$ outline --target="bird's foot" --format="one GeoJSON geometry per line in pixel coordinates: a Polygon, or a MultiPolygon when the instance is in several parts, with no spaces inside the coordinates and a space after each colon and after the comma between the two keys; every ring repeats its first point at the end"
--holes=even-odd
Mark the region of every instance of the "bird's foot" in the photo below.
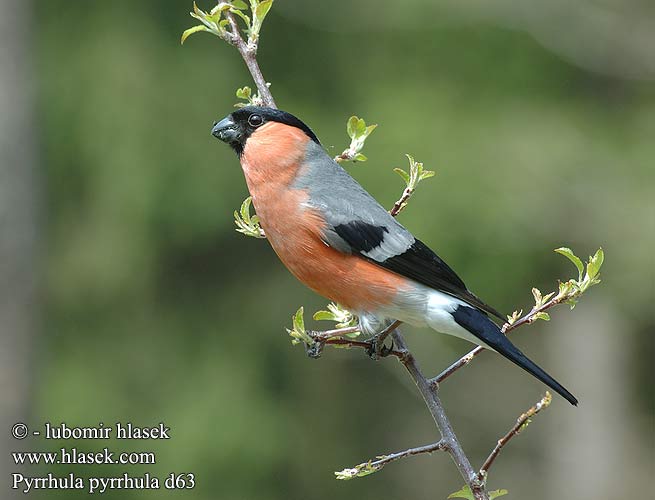
{"type": "Polygon", "coordinates": [[[394,349],[394,343],[392,338],[391,345],[388,349],[385,345],[385,340],[392,332],[396,330],[401,323],[401,322],[397,320],[389,324],[380,332],[371,338],[370,342],[370,346],[367,350],[368,355],[375,361],[381,357],[385,357],[392,353],[394,349]]]}
{"type": "Polygon", "coordinates": [[[392,338],[391,344],[388,348],[385,344],[385,339],[380,339],[379,336],[374,336],[370,341],[370,346],[365,350],[371,359],[376,360],[388,356],[394,349],[394,343],[392,338]]]}
{"type": "Polygon", "coordinates": [[[316,341],[312,344],[304,344],[307,356],[313,359],[317,359],[320,358],[322,353],[324,344],[316,341]]]}

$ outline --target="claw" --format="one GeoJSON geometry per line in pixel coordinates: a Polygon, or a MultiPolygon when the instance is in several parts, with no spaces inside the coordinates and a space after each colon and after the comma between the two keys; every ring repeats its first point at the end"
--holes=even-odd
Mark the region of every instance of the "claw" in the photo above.
{"type": "Polygon", "coordinates": [[[378,351],[378,344],[377,340],[374,338],[372,339],[371,339],[369,347],[366,350],[367,355],[374,361],[379,359],[380,355],[378,351]]]}
{"type": "Polygon", "coordinates": [[[391,339],[391,344],[388,348],[387,346],[383,344],[381,349],[380,352],[380,356],[382,357],[386,357],[392,353],[395,347],[395,345],[393,339],[391,339]]]}
{"type": "Polygon", "coordinates": [[[370,346],[366,350],[366,352],[371,359],[376,360],[385,357],[389,355],[394,351],[395,345],[392,338],[391,347],[387,347],[383,341],[381,344],[377,338],[373,338],[370,342],[370,346]]]}
{"type": "Polygon", "coordinates": [[[385,340],[389,334],[396,330],[396,329],[401,322],[397,320],[390,324],[383,330],[371,338],[369,347],[366,350],[367,354],[374,360],[378,360],[379,358],[388,356],[394,349],[394,343],[392,338],[391,347],[387,348],[384,344],[385,340]]]}

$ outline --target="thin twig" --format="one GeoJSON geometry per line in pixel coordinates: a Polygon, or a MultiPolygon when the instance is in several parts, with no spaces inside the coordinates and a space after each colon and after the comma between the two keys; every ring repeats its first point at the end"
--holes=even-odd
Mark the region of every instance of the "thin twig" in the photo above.
{"type": "Polygon", "coordinates": [[[263,104],[268,107],[277,108],[275,101],[270,91],[269,86],[264,78],[256,58],[258,44],[254,40],[247,44],[241,35],[237,22],[233,14],[229,10],[224,13],[230,25],[231,30],[229,34],[228,42],[236,47],[249,70],[256,86],[263,104]]]}
{"type": "Polygon", "coordinates": [[[323,342],[335,337],[341,337],[345,335],[355,333],[360,330],[360,326],[352,326],[330,330],[318,331],[309,331],[307,332],[312,339],[319,342],[323,342]]]}
{"type": "MultiPolygon", "coordinates": [[[[352,347],[361,348],[370,351],[372,347],[371,342],[365,341],[358,341],[342,338],[333,338],[323,342],[327,345],[336,345],[346,347],[352,347]]],[[[385,356],[393,356],[401,359],[405,354],[404,352],[396,349],[392,349],[385,352],[385,356]]]]}
{"type": "MultiPolygon", "coordinates": [[[[448,452],[466,483],[472,490],[476,500],[487,500],[488,496],[484,488],[456,436],[440,400],[430,382],[420,370],[417,360],[409,350],[395,322],[389,332],[392,336],[395,348],[386,352],[386,355],[391,355],[397,358],[407,370],[420,392],[434,420],[441,435],[440,448],[448,452]]],[[[325,335],[329,332],[307,332],[316,342],[316,346],[310,346],[308,353],[313,357],[320,357],[323,345],[335,345],[360,348],[370,351],[374,344],[368,341],[359,341],[341,337],[325,335]]],[[[331,333],[345,334],[344,329],[332,330],[331,333]]],[[[410,454],[394,457],[394,461],[410,454]]]]}
{"type": "Polygon", "coordinates": [[[359,477],[373,473],[378,471],[391,462],[411,456],[426,453],[430,454],[436,451],[445,449],[445,443],[441,439],[439,442],[428,445],[412,448],[399,452],[393,453],[386,455],[377,456],[375,460],[370,460],[367,462],[361,463],[351,468],[347,468],[339,472],[335,473],[338,479],[351,479],[355,477],[359,477]]]}
{"type": "MultiPolygon", "coordinates": [[[[348,348],[360,348],[370,352],[374,346],[372,342],[368,341],[362,341],[346,338],[342,336],[359,331],[359,327],[347,327],[339,329],[323,331],[307,331],[307,333],[316,343],[308,348],[308,355],[315,358],[320,357],[324,345],[331,345],[348,348]]],[[[395,349],[384,350],[384,356],[393,356],[400,359],[406,352],[395,349]]]]}
{"type": "Polygon", "coordinates": [[[333,158],[336,162],[346,161],[350,161],[351,160],[353,156],[349,154],[349,149],[346,149],[341,153],[333,158]]]}
{"type": "Polygon", "coordinates": [[[538,413],[543,409],[549,406],[552,400],[551,394],[547,391],[544,397],[538,402],[530,408],[518,418],[515,424],[498,442],[488,457],[483,464],[479,472],[479,478],[482,482],[486,477],[490,468],[504,446],[506,446],[508,442],[522,431],[524,425],[528,423],[529,419],[538,413]]]}
{"type": "Polygon", "coordinates": [[[408,187],[406,187],[403,192],[401,196],[394,204],[392,208],[389,212],[392,216],[396,216],[406,207],[409,200],[413,194],[415,190],[408,187]]]}
{"type": "MultiPolygon", "coordinates": [[[[510,332],[524,325],[535,321],[537,314],[568,300],[569,296],[561,296],[560,293],[539,307],[533,307],[530,312],[512,323],[505,323],[501,329],[502,333],[506,335],[510,332]]],[[[461,368],[465,366],[477,356],[487,349],[483,347],[479,346],[470,351],[439,374],[431,379],[430,383],[435,387],[461,368]]]]}
{"type": "Polygon", "coordinates": [[[446,444],[442,439],[439,442],[428,445],[408,449],[401,452],[392,453],[381,458],[379,460],[371,461],[371,465],[381,467],[393,461],[415,455],[427,453],[429,454],[439,450],[442,450],[446,448],[446,444]]]}
{"type": "Polygon", "coordinates": [[[473,493],[476,500],[488,500],[488,495],[484,489],[484,485],[479,479],[455,434],[438,395],[421,371],[415,358],[408,348],[399,330],[398,328],[392,334],[394,342],[398,350],[406,354],[398,359],[404,365],[420,392],[439,430],[445,449],[449,453],[462,477],[473,493]]]}

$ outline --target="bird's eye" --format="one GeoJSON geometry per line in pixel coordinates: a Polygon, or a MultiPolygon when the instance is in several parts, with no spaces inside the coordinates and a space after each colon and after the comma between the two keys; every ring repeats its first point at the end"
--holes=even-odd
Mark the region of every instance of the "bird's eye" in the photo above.
{"type": "Polygon", "coordinates": [[[249,125],[253,127],[257,127],[263,124],[263,119],[261,115],[255,114],[253,114],[249,116],[248,121],[249,125]]]}

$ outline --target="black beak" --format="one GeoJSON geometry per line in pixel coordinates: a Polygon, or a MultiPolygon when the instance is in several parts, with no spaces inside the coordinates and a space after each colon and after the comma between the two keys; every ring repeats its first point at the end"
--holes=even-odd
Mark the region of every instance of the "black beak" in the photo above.
{"type": "Polygon", "coordinates": [[[239,131],[236,123],[232,120],[230,116],[227,117],[216,123],[212,126],[211,134],[218,139],[224,142],[229,143],[236,142],[239,135],[239,131]]]}

